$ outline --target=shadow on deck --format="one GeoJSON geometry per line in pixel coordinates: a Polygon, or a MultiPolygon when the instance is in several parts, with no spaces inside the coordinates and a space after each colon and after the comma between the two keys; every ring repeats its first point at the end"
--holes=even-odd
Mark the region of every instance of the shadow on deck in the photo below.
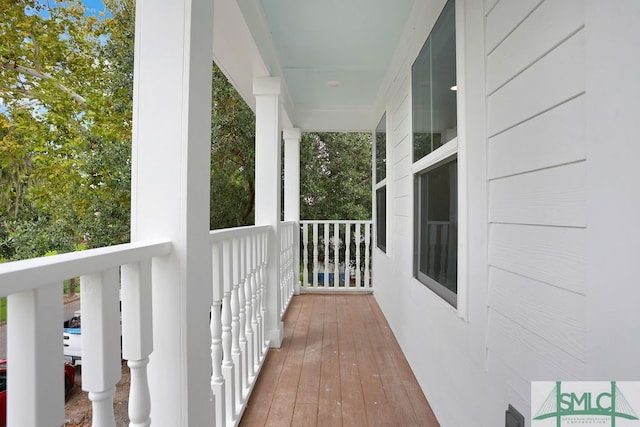
{"type": "Polygon", "coordinates": [[[240,426],[312,426],[316,425],[349,426],[439,426],[434,415],[378,305],[372,295],[346,295],[304,294],[293,298],[284,318],[285,334],[281,348],[269,350],[260,375],[241,421],[240,426]]]}

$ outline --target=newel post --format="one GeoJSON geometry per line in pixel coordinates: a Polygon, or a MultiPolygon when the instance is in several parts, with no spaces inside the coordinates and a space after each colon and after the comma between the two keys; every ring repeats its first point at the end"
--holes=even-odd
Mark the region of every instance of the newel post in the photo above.
{"type": "Polygon", "coordinates": [[[294,281],[295,287],[294,292],[295,296],[300,294],[300,231],[299,223],[300,219],[300,149],[301,131],[299,128],[283,129],[284,148],[285,149],[284,158],[284,186],[285,192],[284,199],[284,217],[285,221],[296,221],[296,226],[294,229],[294,249],[293,258],[294,281]]]}
{"type": "Polygon", "coordinates": [[[169,238],[173,248],[169,255],[155,259],[152,266],[152,304],[153,352],[149,355],[148,376],[150,395],[150,417],[154,424],[173,426],[203,426],[212,424],[213,412],[211,401],[211,332],[209,326],[212,303],[212,262],[209,235],[211,95],[213,51],[213,0],[176,0],[170,1],[138,0],[136,6],[132,167],[131,242],[169,238]]]}
{"type": "Polygon", "coordinates": [[[264,302],[265,306],[265,338],[271,347],[279,348],[283,338],[283,327],[280,316],[281,309],[280,288],[280,240],[279,236],[281,215],[281,136],[280,113],[280,78],[273,77],[254,78],[253,87],[253,92],[256,98],[256,120],[255,179],[256,185],[255,208],[255,225],[269,225],[271,229],[267,249],[267,268],[265,280],[266,285],[264,302]]]}

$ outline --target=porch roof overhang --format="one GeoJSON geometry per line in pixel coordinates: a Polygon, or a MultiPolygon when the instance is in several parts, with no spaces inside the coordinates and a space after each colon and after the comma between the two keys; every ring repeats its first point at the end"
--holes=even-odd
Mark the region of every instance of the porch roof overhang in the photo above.
{"type": "Polygon", "coordinates": [[[252,90],[253,78],[273,75],[281,78],[283,127],[300,127],[306,131],[370,131],[381,114],[379,106],[394,77],[416,23],[416,9],[423,7],[427,0],[357,0],[343,1],[235,0],[215,0],[214,29],[214,59],[250,106],[256,108],[252,90]]]}

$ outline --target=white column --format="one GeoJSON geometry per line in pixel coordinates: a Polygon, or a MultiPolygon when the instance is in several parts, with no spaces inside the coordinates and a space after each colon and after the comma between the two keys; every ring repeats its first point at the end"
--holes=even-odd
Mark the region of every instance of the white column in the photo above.
{"type": "Polygon", "coordinates": [[[300,215],[300,149],[301,131],[297,128],[283,130],[284,147],[285,151],[284,156],[284,189],[285,193],[284,198],[284,217],[285,221],[296,221],[297,225],[294,229],[294,246],[293,259],[294,289],[294,294],[299,296],[300,290],[300,231],[299,227],[300,215]]]}
{"type": "Polygon", "coordinates": [[[255,78],[253,85],[253,92],[256,97],[256,144],[255,179],[256,185],[255,208],[255,225],[269,225],[273,228],[268,243],[267,254],[266,289],[265,300],[265,338],[271,347],[279,348],[283,338],[283,327],[280,315],[280,244],[279,234],[281,215],[281,151],[280,116],[280,79],[276,77],[255,78]]]}
{"type": "Polygon", "coordinates": [[[208,326],[212,297],[211,251],[209,244],[209,191],[212,60],[213,56],[213,2],[209,0],[178,0],[170,1],[138,0],[136,10],[132,175],[132,241],[155,239],[171,239],[172,253],[153,262],[153,350],[149,364],[149,379],[151,399],[151,418],[154,423],[179,426],[211,425],[213,413],[210,403],[211,333],[208,326]]]}

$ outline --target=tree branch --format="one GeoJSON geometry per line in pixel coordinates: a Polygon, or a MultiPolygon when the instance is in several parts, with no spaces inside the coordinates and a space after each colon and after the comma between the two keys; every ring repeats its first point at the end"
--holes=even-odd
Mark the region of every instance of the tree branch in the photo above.
{"type": "Polygon", "coordinates": [[[42,72],[40,60],[40,47],[37,41],[33,32],[29,32],[29,35],[33,43],[34,47],[34,62],[35,68],[38,72],[42,72]]]}
{"type": "Polygon", "coordinates": [[[67,94],[73,99],[84,107],[86,107],[87,103],[86,99],[73,91],[58,81],[52,76],[50,74],[17,64],[16,62],[7,61],[0,63],[0,67],[8,70],[12,70],[19,73],[41,79],[51,81],[54,85],[67,94]]]}
{"type": "Polygon", "coordinates": [[[23,95],[23,97],[32,99],[36,97],[32,92],[22,88],[17,87],[13,88],[10,88],[0,87],[0,93],[2,93],[6,94],[10,97],[13,98],[13,92],[17,92],[23,95]]]}

